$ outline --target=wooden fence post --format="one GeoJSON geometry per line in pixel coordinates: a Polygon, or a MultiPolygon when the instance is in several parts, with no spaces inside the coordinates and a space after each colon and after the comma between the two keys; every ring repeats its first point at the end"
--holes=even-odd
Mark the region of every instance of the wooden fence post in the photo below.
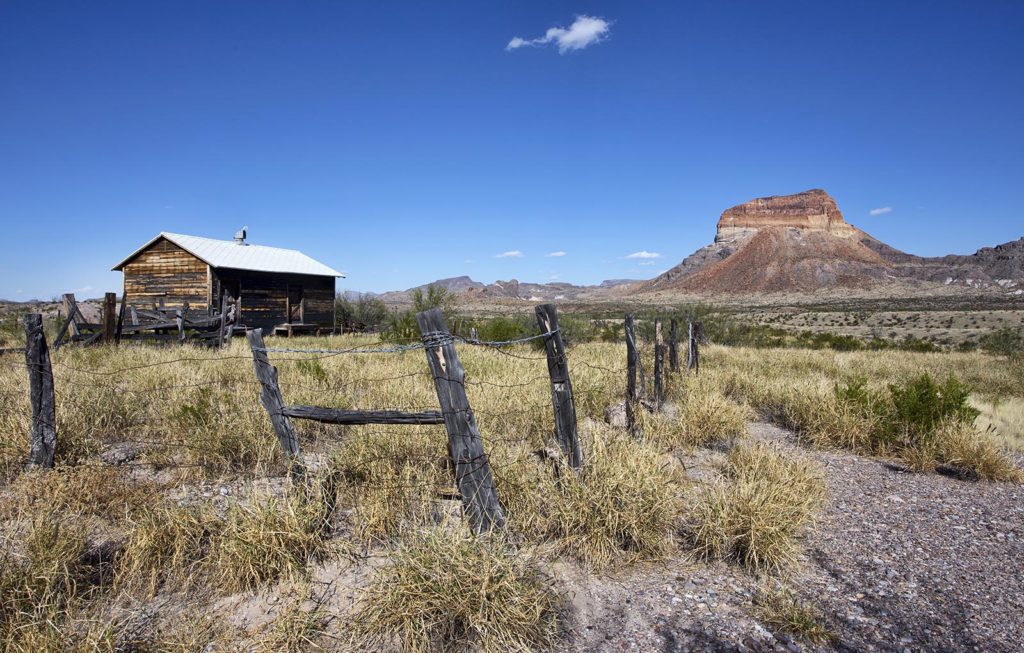
{"type": "Polygon", "coordinates": [[[639,435],[639,430],[635,414],[639,405],[637,389],[637,364],[638,354],[635,341],[634,320],[633,315],[626,315],[624,331],[627,349],[627,387],[625,403],[626,423],[628,432],[633,435],[639,435]]]}
{"type": "Polygon", "coordinates": [[[57,440],[56,427],[54,386],[50,356],[46,341],[41,314],[29,314],[24,317],[24,326],[26,338],[25,358],[30,380],[30,398],[32,410],[32,421],[30,437],[30,450],[28,458],[28,467],[39,466],[45,468],[52,468],[54,464],[54,454],[57,440]]]}
{"type": "Polygon", "coordinates": [[[689,322],[688,327],[688,344],[687,375],[692,371],[696,376],[699,372],[699,351],[697,333],[694,322],[689,322]]]}
{"type": "Polygon", "coordinates": [[[217,341],[217,347],[222,348],[224,344],[227,313],[226,291],[222,291],[220,305],[220,314],[219,327],[217,341]]]}
{"type": "Polygon", "coordinates": [[[655,349],[654,372],[654,391],[656,408],[660,409],[664,401],[664,360],[665,348],[662,331],[662,320],[655,318],[655,349]]]}
{"type": "Polygon", "coordinates": [[[498,499],[491,469],[465,389],[464,380],[465,374],[442,312],[438,309],[432,309],[416,315],[429,366],[434,382],[449,439],[449,454],[454,467],[455,480],[472,527],[477,532],[503,528],[505,524],[504,510],[498,499]]]}
{"type": "Polygon", "coordinates": [[[261,329],[249,330],[247,336],[252,351],[254,371],[261,386],[260,400],[269,415],[281,447],[289,464],[289,470],[294,478],[301,477],[303,469],[299,460],[299,443],[289,418],[283,413],[284,403],[278,382],[277,369],[269,363],[261,329]]]}
{"type": "Polygon", "coordinates": [[[678,339],[677,320],[673,317],[670,321],[669,338],[669,361],[670,371],[674,373],[679,371],[678,348],[678,339]]]}
{"type": "Polygon", "coordinates": [[[538,305],[535,310],[539,326],[543,332],[551,334],[545,337],[545,344],[552,396],[557,441],[572,468],[579,469],[582,465],[582,454],[578,436],[576,415],[564,342],[559,329],[556,305],[550,304],[538,305]]]}
{"type": "Polygon", "coordinates": [[[123,292],[118,314],[115,336],[115,343],[119,345],[122,337],[122,332],[126,311],[126,304],[127,296],[126,292],[123,292]]]}
{"type": "Polygon", "coordinates": [[[116,332],[116,293],[108,292],[104,294],[102,317],[102,341],[107,344],[115,342],[116,332]]]}
{"type": "Polygon", "coordinates": [[[66,317],[54,343],[54,350],[57,350],[62,344],[70,327],[72,336],[80,335],[80,331],[76,321],[76,315],[78,311],[77,304],[73,293],[67,293],[62,296],[63,307],[66,317]]]}

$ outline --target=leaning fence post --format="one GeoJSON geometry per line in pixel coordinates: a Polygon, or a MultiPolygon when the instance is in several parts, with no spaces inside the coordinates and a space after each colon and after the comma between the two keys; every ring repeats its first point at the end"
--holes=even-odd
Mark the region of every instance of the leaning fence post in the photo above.
{"type": "Polygon", "coordinates": [[[41,314],[29,314],[24,317],[24,326],[26,338],[25,358],[30,380],[30,399],[32,410],[32,420],[28,466],[53,467],[57,435],[56,428],[54,385],[50,356],[46,341],[41,314]]]}
{"type": "Polygon", "coordinates": [[[454,466],[455,480],[472,527],[477,532],[503,527],[505,523],[504,510],[498,499],[492,473],[476,422],[465,391],[464,379],[465,373],[457,354],[454,341],[440,309],[432,309],[416,315],[429,366],[434,382],[449,439],[449,454],[454,466]]]}
{"type": "Polygon", "coordinates": [[[638,406],[637,379],[637,363],[638,355],[635,341],[634,324],[634,319],[632,315],[626,315],[624,331],[627,349],[627,387],[625,403],[626,422],[627,430],[633,435],[638,435],[639,431],[635,413],[638,406]]]}
{"type": "Polygon", "coordinates": [[[671,372],[679,372],[678,347],[678,339],[677,320],[673,317],[670,321],[669,338],[669,364],[671,372]]]}
{"type": "Polygon", "coordinates": [[[278,382],[277,369],[269,363],[261,329],[249,330],[247,336],[252,352],[254,369],[261,388],[260,400],[269,415],[281,447],[289,464],[289,468],[293,478],[301,477],[302,469],[301,463],[298,459],[299,453],[299,442],[289,419],[283,412],[284,402],[278,382]]]}
{"type": "Polygon", "coordinates": [[[559,330],[556,306],[552,304],[538,305],[535,310],[539,326],[544,333],[549,334],[544,338],[551,388],[557,441],[572,468],[579,469],[582,465],[582,453],[578,437],[576,416],[564,342],[559,330]]]}
{"type": "Polygon", "coordinates": [[[655,319],[655,349],[654,372],[654,386],[655,404],[659,410],[664,402],[664,358],[665,348],[662,331],[662,323],[660,319],[655,319]]]}

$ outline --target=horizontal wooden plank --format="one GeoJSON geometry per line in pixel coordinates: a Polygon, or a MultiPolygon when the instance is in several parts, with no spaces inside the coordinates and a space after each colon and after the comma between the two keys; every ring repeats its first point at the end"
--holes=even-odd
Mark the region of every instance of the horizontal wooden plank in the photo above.
{"type": "Polygon", "coordinates": [[[335,424],[352,425],[384,424],[427,425],[444,423],[444,417],[440,411],[429,411],[412,413],[390,410],[365,411],[325,408],[312,406],[294,405],[283,407],[282,411],[284,415],[295,418],[335,424]]]}

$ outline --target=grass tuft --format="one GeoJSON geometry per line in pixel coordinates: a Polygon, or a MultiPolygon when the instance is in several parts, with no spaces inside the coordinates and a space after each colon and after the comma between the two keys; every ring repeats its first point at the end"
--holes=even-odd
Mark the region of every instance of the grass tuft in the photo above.
{"type": "Polygon", "coordinates": [[[797,538],[802,530],[811,523],[825,496],[823,471],[817,464],[771,445],[757,444],[736,446],[729,454],[721,480],[706,486],[697,492],[686,516],[684,531],[687,539],[696,552],[705,557],[733,560],[755,573],[776,571],[794,561],[798,549],[797,538]]]}
{"type": "Polygon", "coordinates": [[[530,651],[550,646],[557,638],[557,613],[561,599],[531,561],[518,555],[500,540],[470,535],[461,529],[443,524],[406,539],[392,557],[391,563],[379,570],[374,581],[361,595],[351,626],[355,638],[362,645],[372,647],[392,645],[403,651],[442,651],[470,649],[484,651],[530,651]]]}

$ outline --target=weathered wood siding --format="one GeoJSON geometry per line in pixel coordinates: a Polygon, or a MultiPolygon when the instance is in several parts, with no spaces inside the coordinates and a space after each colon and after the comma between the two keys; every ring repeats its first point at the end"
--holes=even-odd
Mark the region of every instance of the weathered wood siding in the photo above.
{"type": "Polygon", "coordinates": [[[129,301],[138,305],[157,303],[162,299],[167,307],[181,306],[186,300],[192,309],[206,309],[208,301],[208,268],[207,264],[169,241],[161,238],[124,266],[124,289],[129,297],[129,301]]]}
{"type": "Polygon", "coordinates": [[[303,290],[303,323],[316,325],[328,328],[333,326],[334,314],[335,279],[331,277],[278,273],[271,273],[219,268],[213,270],[213,296],[220,297],[222,284],[239,283],[241,297],[240,324],[253,328],[270,328],[287,322],[286,310],[289,286],[301,286],[303,290]]]}

